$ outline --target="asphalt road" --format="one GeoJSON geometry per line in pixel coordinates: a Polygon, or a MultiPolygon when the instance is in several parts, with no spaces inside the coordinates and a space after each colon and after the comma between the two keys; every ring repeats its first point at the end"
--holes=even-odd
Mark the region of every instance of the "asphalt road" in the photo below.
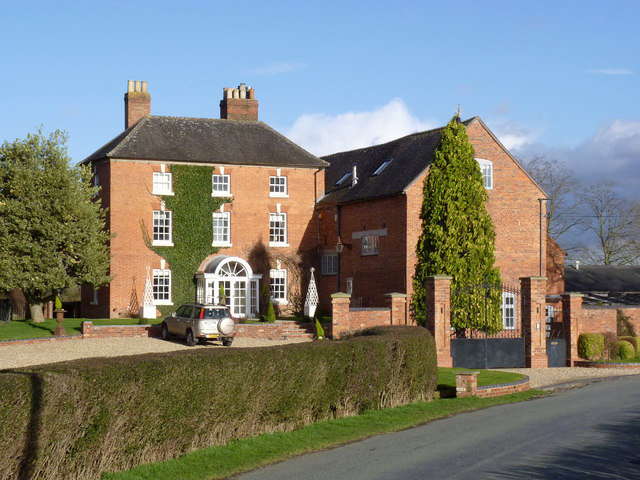
{"type": "Polygon", "coordinates": [[[306,480],[325,479],[475,479],[640,479],[640,377],[632,376],[597,382],[578,389],[560,391],[552,396],[516,404],[500,406],[460,415],[401,432],[379,436],[337,448],[300,457],[242,475],[240,479],[302,479],[306,480]]]}

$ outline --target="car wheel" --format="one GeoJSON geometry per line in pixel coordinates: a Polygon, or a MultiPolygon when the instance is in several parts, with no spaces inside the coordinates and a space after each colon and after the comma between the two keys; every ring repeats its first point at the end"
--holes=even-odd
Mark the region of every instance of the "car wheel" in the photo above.
{"type": "Polygon", "coordinates": [[[227,347],[231,346],[233,342],[233,338],[223,338],[222,341],[222,345],[226,347],[227,347]]]}
{"type": "Polygon", "coordinates": [[[188,330],[186,336],[186,342],[187,346],[195,346],[197,342],[197,341],[195,338],[192,330],[188,330]]]}
{"type": "Polygon", "coordinates": [[[170,334],[168,330],[168,327],[166,323],[163,323],[162,325],[161,336],[163,340],[169,340],[170,338],[170,334]]]}

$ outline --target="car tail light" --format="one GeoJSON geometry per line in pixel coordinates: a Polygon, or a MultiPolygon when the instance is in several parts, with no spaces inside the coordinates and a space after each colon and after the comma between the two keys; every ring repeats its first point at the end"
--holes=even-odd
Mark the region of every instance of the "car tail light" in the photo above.
{"type": "Polygon", "coordinates": [[[201,309],[199,319],[203,319],[204,317],[204,309],[201,309]]]}

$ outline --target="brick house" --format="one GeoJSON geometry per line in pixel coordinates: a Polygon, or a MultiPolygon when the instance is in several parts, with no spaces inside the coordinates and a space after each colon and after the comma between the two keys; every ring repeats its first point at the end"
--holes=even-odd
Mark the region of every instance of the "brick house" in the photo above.
{"type": "Polygon", "coordinates": [[[167,311],[174,303],[176,281],[172,273],[177,267],[158,254],[158,247],[172,248],[185,239],[173,237],[178,222],[200,222],[210,231],[211,253],[198,260],[199,265],[192,265],[188,280],[193,291],[185,301],[197,300],[218,303],[221,286],[236,317],[253,317],[260,308],[262,285],[269,285],[271,299],[282,309],[293,308],[303,293],[303,266],[312,262],[304,259],[315,254],[318,235],[315,206],[324,191],[324,168],[329,164],[306,151],[258,120],[258,102],[253,89],[240,85],[237,89],[225,88],[220,105],[220,119],[150,116],[150,99],[146,82],[129,82],[125,102],[125,130],[81,162],[93,168],[95,184],[101,187],[99,195],[103,205],[108,208],[106,224],[112,235],[110,273],[113,279],[109,286],[95,290],[87,285],[82,290],[82,315],[88,317],[136,316],[143,299],[147,277],[152,285],[153,304],[167,311]],[[178,219],[167,206],[175,195],[172,169],[178,170],[178,166],[211,167],[207,190],[202,199],[194,199],[196,205],[218,197],[224,201],[216,211],[199,211],[200,218],[178,219]]]}
{"type": "MultiPolygon", "coordinates": [[[[321,226],[321,273],[319,281],[322,304],[327,304],[329,292],[340,291],[352,294],[352,304],[364,307],[384,305],[384,295],[391,292],[403,292],[410,299],[412,292],[412,279],[416,262],[415,248],[421,229],[420,213],[422,202],[422,189],[443,128],[413,134],[384,144],[322,157],[331,165],[326,169],[325,182],[326,194],[319,202],[318,209],[321,226]]],[[[495,227],[496,264],[505,283],[518,284],[521,277],[546,276],[546,224],[543,212],[546,195],[479,117],[474,117],[464,122],[482,172],[488,195],[487,208],[495,227]]]]}

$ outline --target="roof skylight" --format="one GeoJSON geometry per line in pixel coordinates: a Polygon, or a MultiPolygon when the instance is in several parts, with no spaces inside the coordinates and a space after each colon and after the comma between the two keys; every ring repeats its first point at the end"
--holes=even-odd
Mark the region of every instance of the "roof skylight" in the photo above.
{"type": "Polygon", "coordinates": [[[335,186],[339,186],[343,183],[351,176],[352,172],[350,171],[346,173],[333,185],[335,186]]]}
{"type": "Polygon", "coordinates": [[[376,176],[380,175],[385,168],[390,164],[393,159],[391,158],[390,158],[385,161],[376,169],[372,175],[372,176],[376,176]]]}

